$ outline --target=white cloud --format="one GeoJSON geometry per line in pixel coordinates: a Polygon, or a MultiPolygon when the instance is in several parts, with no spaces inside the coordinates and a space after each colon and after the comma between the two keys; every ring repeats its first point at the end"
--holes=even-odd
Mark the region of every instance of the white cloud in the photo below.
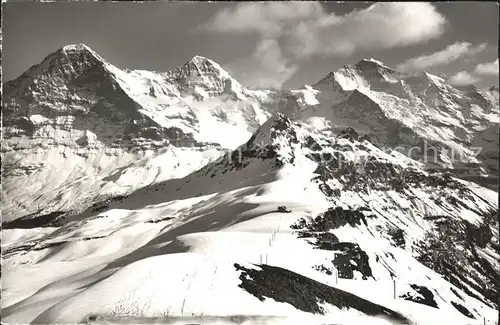
{"type": "Polygon", "coordinates": [[[271,36],[284,41],[289,52],[299,57],[306,57],[314,55],[330,56],[351,54],[358,49],[382,49],[420,43],[440,36],[443,32],[446,20],[430,3],[408,2],[376,3],[365,9],[354,11],[345,15],[338,16],[333,13],[327,14],[318,2],[304,2],[283,2],[241,3],[232,9],[227,8],[215,15],[204,27],[209,30],[226,33],[235,33],[256,32],[267,37],[271,36]]]}
{"type": "Polygon", "coordinates": [[[407,71],[422,70],[432,67],[447,64],[457,60],[462,57],[469,57],[478,54],[486,49],[487,45],[484,43],[474,46],[468,42],[457,42],[440,51],[430,54],[428,54],[412,58],[397,66],[398,69],[407,71]]]}
{"type": "Polygon", "coordinates": [[[451,85],[458,86],[463,86],[472,84],[476,83],[480,80],[466,71],[461,71],[456,74],[452,76],[448,79],[448,81],[451,85]]]}
{"type": "Polygon", "coordinates": [[[389,3],[376,3],[365,9],[352,12],[346,15],[340,16],[333,14],[323,14],[319,19],[302,21],[288,29],[285,40],[288,41],[289,49],[299,57],[307,57],[318,54],[324,57],[349,55],[360,49],[370,50],[377,49],[385,49],[421,43],[438,37],[443,33],[446,20],[431,4],[423,3],[387,2],[389,3]]]}
{"type": "MultiPolygon", "coordinates": [[[[292,61],[319,56],[323,57],[344,56],[349,55],[359,49],[385,49],[421,43],[439,37],[444,31],[446,20],[435,8],[432,4],[426,3],[396,2],[376,3],[362,10],[357,10],[345,15],[340,15],[325,12],[320,2],[295,1],[287,2],[238,3],[234,8],[227,8],[219,12],[206,24],[201,28],[220,33],[256,33],[263,39],[276,41],[272,47],[278,47],[282,57],[292,61]]],[[[255,61],[255,52],[249,59],[255,61]]]]}
{"type": "Polygon", "coordinates": [[[252,87],[261,88],[279,88],[298,70],[298,66],[293,64],[288,63],[281,50],[276,40],[270,39],[262,39],[253,53],[249,57],[238,60],[228,65],[228,70],[244,84],[252,87]]]}
{"type": "Polygon", "coordinates": [[[474,70],[474,73],[480,75],[498,75],[499,73],[499,61],[498,59],[492,62],[484,63],[482,63],[477,65],[474,70]]]}
{"type": "Polygon", "coordinates": [[[315,2],[257,2],[253,3],[240,3],[233,9],[226,8],[216,14],[204,27],[210,30],[225,33],[239,33],[256,32],[266,35],[272,35],[281,34],[283,26],[293,21],[312,18],[322,15],[322,9],[320,4],[315,2]]]}

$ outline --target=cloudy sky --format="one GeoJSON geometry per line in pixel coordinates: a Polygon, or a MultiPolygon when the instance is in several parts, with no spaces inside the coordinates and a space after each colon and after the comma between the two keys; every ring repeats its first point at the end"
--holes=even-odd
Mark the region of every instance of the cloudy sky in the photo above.
{"type": "Polygon", "coordinates": [[[122,68],[165,71],[183,64],[196,54],[208,57],[219,63],[244,84],[259,87],[276,87],[293,88],[315,83],[329,72],[358,61],[362,58],[375,58],[393,67],[407,71],[425,70],[434,74],[445,73],[451,83],[459,85],[473,83],[482,87],[498,84],[498,42],[499,4],[492,2],[413,3],[255,2],[240,3],[164,2],[130,3],[90,2],[62,3],[2,2],[3,16],[3,77],[5,81],[18,77],[23,71],[64,45],[82,42],[91,47],[110,62],[122,68]]]}

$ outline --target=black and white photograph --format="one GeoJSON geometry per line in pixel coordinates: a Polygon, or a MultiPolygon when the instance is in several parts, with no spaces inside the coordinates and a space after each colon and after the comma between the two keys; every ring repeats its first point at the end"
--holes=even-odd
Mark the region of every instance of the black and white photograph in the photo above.
{"type": "Polygon", "coordinates": [[[415,325],[499,325],[500,250],[499,233],[499,2],[416,2],[254,1],[45,1],[3,0],[1,42],[1,312],[2,324],[126,324],[415,325]]]}

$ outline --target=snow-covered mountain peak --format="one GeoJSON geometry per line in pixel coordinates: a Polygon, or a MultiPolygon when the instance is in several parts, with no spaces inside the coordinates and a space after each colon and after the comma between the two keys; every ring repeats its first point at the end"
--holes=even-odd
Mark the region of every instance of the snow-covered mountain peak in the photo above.
{"type": "Polygon", "coordinates": [[[446,82],[446,79],[442,76],[432,74],[426,71],[424,71],[423,74],[426,78],[434,83],[437,83],[442,84],[446,82]]]}
{"type": "Polygon", "coordinates": [[[396,82],[400,79],[403,74],[393,68],[378,60],[370,58],[371,59],[363,59],[356,63],[353,67],[356,71],[359,74],[370,83],[377,83],[381,81],[388,82],[396,82]]]}
{"type": "Polygon", "coordinates": [[[201,66],[212,66],[214,67],[223,70],[221,69],[219,64],[209,58],[202,56],[198,55],[194,55],[185,65],[189,64],[190,63],[194,64],[200,67],[201,66]]]}
{"type": "Polygon", "coordinates": [[[381,61],[371,58],[364,58],[357,62],[355,65],[358,69],[380,68],[389,69],[394,71],[394,69],[390,67],[381,61]]]}
{"type": "Polygon", "coordinates": [[[79,69],[79,67],[85,68],[89,66],[97,64],[103,66],[110,65],[105,59],[101,57],[98,53],[88,46],[82,43],[72,44],[64,46],[59,49],[53,53],[47,56],[45,60],[42,61],[42,66],[44,62],[48,62],[48,68],[56,68],[57,64],[63,67],[67,64],[71,64],[74,69],[79,69]]]}
{"type": "Polygon", "coordinates": [[[91,48],[85,44],[81,43],[76,43],[78,44],[69,44],[64,46],[59,50],[62,50],[64,52],[88,52],[93,54],[97,56],[98,54],[91,48]]]}
{"type": "Polygon", "coordinates": [[[196,55],[182,66],[172,71],[171,73],[178,84],[182,86],[183,90],[190,92],[194,91],[198,97],[217,96],[225,92],[235,94],[233,93],[240,94],[243,87],[225,70],[216,62],[206,57],[196,55]]]}
{"type": "Polygon", "coordinates": [[[13,96],[19,96],[24,91],[31,93],[40,87],[35,86],[38,82],[51,83],[52,87],[48,87],[43,91],[49,91],[55,87],[65,84],[77,79],[85,72],[92,68],[92,73],[96,78],[100,78],[109,75],[109,69],[115,68],[107,62],[89,47],[83,44],[74,44],[65,46],[48,55],[38,64],[32,66],[19,77],[6,83],[5,86],[5,95],[7,98],[13,96]]]}
{"type": "Polygon", "coordinates": [[[383,66],[388,66],[384,64],[386,63],[383,63],[383,62],[373,58],[368,58],[370,59],[364,59],[365,61],[369,61],[377,64],[383,66]]]}
{"type": "Polygon", "coordinates": [[[288,117],[281,113],[277,113],[265,122],[253,135],[247,143],[247,147],[251,147],[255,148],[260,147],[264,147],[273,144],[276,134],[284,132],[293,133],[293,124],[292,120],[288,117]]]}
{"type": "Polygon", "coordinates": [[[229,73],[222,68],[218,63],[208,58],[196,55],[192,58],[180,68],[187,73],[194,73],[200,75],[211,75],[218,76],[221,78],[230,78],[229,73]]]}
{"type": "Polygon", "coordinates": [[[83,43],[73,44],[64,46],[55,52],[62,56],[71,61],[71,63],[77,66],[82,64],[89,63],[102,65],[104,67],[108,70],[114,70],[119,69],[111,64],[90,47],[83,43]]]}
{"type": "Polygon", "coordinates": [[[346,91],[351,91],[355,89],[367,89],[374,88],[376,89],[386,87],[391,84],[397,83],[402,78],[404,74],[375,59],[369,59],[363,59],[352,65],[346,65],[342,68],[334,72],[330,72],[327,76],[314,85],[316,86],[314,87],[325,90],[327,88],[342,93],[346,91]]]}

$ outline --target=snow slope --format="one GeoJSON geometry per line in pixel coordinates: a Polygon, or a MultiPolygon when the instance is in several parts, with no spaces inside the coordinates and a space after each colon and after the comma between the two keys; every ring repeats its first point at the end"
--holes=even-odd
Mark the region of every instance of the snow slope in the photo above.
{"type": "Polygon", "coordinates": [[[295,122],[279,113],[262,125],[247,142],[232,152],[181,179],[168,180],[142,188],[116,200],[107,201],[102,211],[93,212],[92,208],[72,216],[61,227],[32,229],[8,229],[3,231],[4,268],[2,314],[6,323],[75,323],[88,319],[106,322],[147,322],[173,316],[212,319],[223,322],[223,316],[245,315],[252,324],[252,315],[285,318],[270,318],[264,323],[429,324],[448,322],[455,324],[492,324],[497,317],[495,278],[498,274],[498,220],[487,217],[498,209],[497,192],[438,172],[423,171],[421,164],[395,151],[383,151],[350,129],[338,134],[327,128],[325,119],[315,118],[306,123],[295,122]],[[427,256],[430,242],[439,256],[427,256]],[[451,239],[454,246],[442,246],[451,239]],[[453,232],[456,225],[463,232],[453,232]]]}

